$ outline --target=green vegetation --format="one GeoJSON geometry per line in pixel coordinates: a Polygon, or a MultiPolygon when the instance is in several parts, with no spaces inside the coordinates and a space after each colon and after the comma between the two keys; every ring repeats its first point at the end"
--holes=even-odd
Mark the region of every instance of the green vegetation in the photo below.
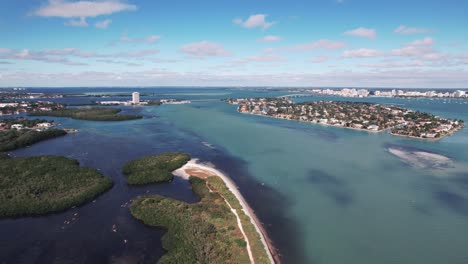
{"type": "Polygon", "coordinates": [[[28,115],[35,116],[46,116],[65,117],[69,117],[74,119],[96,121],[121,121],[137,119],[141,119],[143,117],[139,115],[128,115],[118,114],[122,109],[110,108],[67,108],[51,111],[44,111],[31,113],[28,115]]]}
{"type": "Polygon", "coordinates": [[[14,217],[28,215],[37,215],[64,210],[71,207],[83,204],[92,200],[98,195],[112,187],[112,181],[108,178],[104,177],[95,170],[90,168],[80,167],[77,161],[63,157],[53,156],[45,156],[21,158],[9,158],[2,155],[0,159],[0,217],[14,217]]]}
{"type": "Polygon", "coordinates": [[[49,129],[44,131],[26,130],[9,130],[0,132],[0,152],[5,151],[11,151],[23,147],[28,146],[41,141],[61,136],[68,134],[64,130],[54,129],[49,129]]]}
{"type": "Polygon", "coordinates": [[[209,192],[205,180],[193,177],[189,177],[193,191],[202,199],[199,203],[191,204],[157,195],[141,196],[135,199],[132,204],[131,213],[136,218],[151,226],[166,228],[167,232],[162,239],[163,246],[168,252],[158,262],[159,264],[172,263],[250,263],[245,242],[238,226],[235,216],[230,210],[224,200],[217,192],[209,192]]]}
{"type": "Polygon", "coordinates": [[[263,244],[260,235],[257,231],[255,227],[252,223],[250,217],[246,215],[241,206],[238,200],[234,195],[227,187],[222,179],[218,177],[210,177],[206,179],[210,189],[222,195],[237,212],[241,220],[241,223],[249,241],[251,250],[255,261],[255,263],[270,263],[269,257],[263,244]]]}
{"type": "Polygon", "coordinates": [[[10,127],[14,124],[20,124],[27,128],[32,128],[36,126],[41,123],[53,123],[53,121],[49,121],[44,119],[33,119],[15,118],[11,118],[9,119],[0,119],[0,123],[2,123],[6,125],[4,126],[10,127]]]}
{"type": "Polygon", "coordinates": [[[135,160],[129,162],[124,165],[123,170],[124,174],[128,176],[128,184],[135,185],[147,184],[152,183],[170,181],[174,178],[171,172],[183,166],[186,162],[190,160],[190,156],[183,153],[171,152],[163,154],[145,157],[135,160]]]}

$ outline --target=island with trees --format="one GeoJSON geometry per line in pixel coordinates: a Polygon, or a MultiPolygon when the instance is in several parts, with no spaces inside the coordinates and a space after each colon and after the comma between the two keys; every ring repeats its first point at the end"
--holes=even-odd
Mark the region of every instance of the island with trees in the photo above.
{"type": "Polygon", "coordinates": [[[0,217],[15,217],[35,215],[40,215],[48,213],[57,212],[91,201],[100,194],[111,188],[113,184],[111,180],[105,177],[94,169],[84,167],[80,167],[77,161],[65,157],[55,156],[45,156],[29,157],[11,158],[4,154],[0,155],[0,217]]]}
{"type": "Polygon", "coordinates": [[[69,117],[73,119],[85,120],[94,121],[124,121],[129,120],[140,119],[143,117],[140,115],[118,114],[121,112],[121,109],[111,108],[100,108],[96,107],[94,108],[67,108],[50,111],[45,111],[35,112],[28,114],[31,116],[44,116],[65,117],[69,117]]]}
{"type": "Polygon", "coordinates": [[[31,145],[38,142],[62,136],[66,135],[67,133],[66,131],[59,129],[50,129],[41,131],[31,130],[22,130],[10,129],[12,130],[0,131],[0,152],[12,151],[13,150],[31,145]]]}
{"type": "Polygon", "coordinates": [[[402,108],[396,106],[362,102],[330,101],[317,101],[298,103],[294,103],[289,97],[279,97],[277,98],[258,98],[236,99],[227,99],[227,103],[238,105],[238,112],[244,113],[319,124],[361,130],[378,132],[388,130],[394,135],[411,137],[421,139],[439,139],[452,134],[464,127],[464,121],[444,118],[427,113],[402,108]]]}
{"type": "MultiPolygon", "coordinates": [[[[200,198],[199,202],[192,204],[158,195],[143,195],[134,199],[131,205],[131,214],[137,219],[147,225],[168,230],[162,238],[163,248],[168,251],[157,263],[275,263],[269,254],[268,248],[263,242],[261,234],[250,217],[247,209],[227,185],[223,178],[203,165],[196,164],[192,160],[186,163],[178,161],[169,169],[177,169],[173,173],[188,179],[194,193],[200,198]]],[[[160,159],[167,161],[171,157],[182,157],[180,153],[170,153],[148,157],[137,160],[139,173],[159,173],[160,159]]]]}
{"type": "Polygon", "coordinates": [[[181,167],[190,160],[190,156],[184,153],[172,152],[150,156],[131,161],[125,164],[123,168],[123,172],[127,177],[128,184],[133,185],[138,185],[161,182],[171,181],[173,178],[172,170],[173,171],[181,167]]]}

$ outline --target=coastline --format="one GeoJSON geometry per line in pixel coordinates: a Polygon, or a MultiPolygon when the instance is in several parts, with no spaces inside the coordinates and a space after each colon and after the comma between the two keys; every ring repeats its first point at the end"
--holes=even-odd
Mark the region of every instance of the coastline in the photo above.
{"type": "Polygon", "coordinates": [[[180,168],[173,171],[172,174],[176,176],[182,177],[184,179],[188,180],[191,175],[186,171],[191,170],[198,170],[206,172],[218,177],[222,179],[226,186],[237,199],[239,202],[245,214],[249,217],[251,222],[255,228],[266,251],[269,259],[271,263],[280,263],[279,255],[274,247],[265,230],[259,220],[254,213],[242,195],[238,190],[234,182],[226,175],[220,171],[214,168],[204,164],[198,163],[198,159],[192,159],[180,168]]]}
{"type": "MultiPolygon", "coordinates": [[[[327,127],[334,127],[353,130],[357,131],[375,133],[379,133],[387,131],[391,131],[392,127],[384,129],[378,130],[372,130],[364,129],[334,125],[319,123],[301,120],[282,118],[274,116],[259,114],[247,113],[241,112],[237,110],[238,113],[257,116],[266,117],[283,120],[293,121],[312,124],[327,127]]],[[[441,140],[443,138],[447,136],[450,136],[454,134],[465,127],[462,125],[442,136],[437,138],[427,138],[411,136],[399,134],[397,134],[390,132],[391,135],[409,138],[422,140],[435,141],[441,140]]]]}

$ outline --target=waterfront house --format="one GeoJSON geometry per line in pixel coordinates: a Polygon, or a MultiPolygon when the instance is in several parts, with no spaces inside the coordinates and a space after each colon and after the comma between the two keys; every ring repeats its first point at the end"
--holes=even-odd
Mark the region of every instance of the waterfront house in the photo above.
{"type": "Polygon", "coordinates": [[[19,130],[23,129],[23,125],[21,124],[13,124],[12,126],[11,124],[11,129],[15,129],[19,130]]]}
{"type": "Polygon", "coordinates": [[[48,122],[44,122],[46,123],[38,123],[36,126],[39,128],[48,128],[52,127],[52,124],[48,122]]]}

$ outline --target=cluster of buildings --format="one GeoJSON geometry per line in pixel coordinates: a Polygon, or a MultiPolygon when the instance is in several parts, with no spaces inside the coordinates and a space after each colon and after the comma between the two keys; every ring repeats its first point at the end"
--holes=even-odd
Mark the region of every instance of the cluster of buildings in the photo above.
{"type": "Polygon", "coordinates": [[[19,114],[24,113],[40,111],[50,111],[60,109],[64,107],[64,106],[57,103],[46,101],[21,101],[23,102],[0,103],[0,116],[9,115],[19,114]]]}
{"type": "Polygon", "coordinates": [[[140,93],[138,92],[133,92],[132,95],[132,100],[130,101],[102,101],[98,102],[98,104],[105,105],[149,105],[170,104],[185,104],[190,103],[192,102],[187,100],[167,99],[156,100],[142,101],[140,99],[140,93]]]}
{"type": "Polygon", "coordinates": [[[464,125],[463,121],[446,119],[425,113],[417,112],[398,107],[377,104],[356,102],[323,101],[319,101],[300,103],[294,103],[288,98],[252,98],[248,99],[227,99],[228,103],[238,105],[238,112],[306,122],[371,131],[378,131],[391,130],[392,134],[406,136],[421,138],[440,138],[446,135],[454,132],[464,125]]]}
{"type": "Polygon", "coordinates": [[[146,102],[142,102],[140,99],[140,93],[138,92],[133,92],[132,95],[132,100],[128,101],[102,101],[98,102],[98,104],[105,105],[143,105],[148,103],[146,102]]]}
{"type": "Polygon", "coordinates": [[[377,97],[418,97],[441,98],[468,98],[468,94],[465,92],[467,91],[459,90],[451,92],[447,92],[425,91],[420,91],[400,90],[396,90],[394,89],[390,91],[374,91],[373,95],[377,97]]]}
{"type": "Polygon", "coordinates": [[[364,97],[368,97],[370,93],[368,90],[364,89],[353,89],[345,88],[340,90],[324,89],[314,89],[310,92],[325,95],[339,96],[346,97],[356,97],[360,98],[364,97]]]}
{"type": "Polygon", "coordinates": [[[11,130],[31,130],[42,131],[50,128],[54,126],[54,122],[47,122],[44,120],[27,120],[23,118],[18,118],[20,119],[8,119],[0,120],[0,131],[11,130]]]}
{"type": "Polygon", "coordinates": [[[468,98],[468,94],[467,91],[461,90],[443,92],[429,91],[400,90],[392,89],[394,90],[381,90],[370,91],[366,89],[353,89],[345,88],[340,90],[326,89],[313,89],[308,91],[316,94],[346,97],[357,97],[359,98],[371,96],[378,97],[417,97],[440,98],[468,98]]]}

